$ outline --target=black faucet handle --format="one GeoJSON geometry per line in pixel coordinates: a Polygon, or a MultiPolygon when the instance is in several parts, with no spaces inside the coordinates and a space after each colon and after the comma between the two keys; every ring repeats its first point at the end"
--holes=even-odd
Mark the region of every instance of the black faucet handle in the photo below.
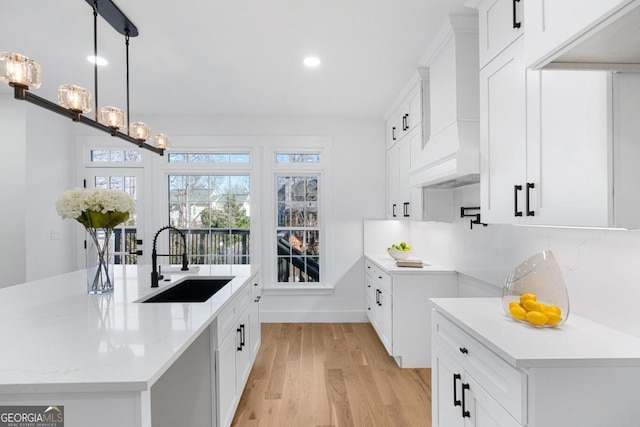
{"type": "Polygon", "coordinates": [[[185,251],[182,255],[182,266],[181,271],[187,271],[189,270],[188,265],[188,261],[186,252],[185,251]]]}

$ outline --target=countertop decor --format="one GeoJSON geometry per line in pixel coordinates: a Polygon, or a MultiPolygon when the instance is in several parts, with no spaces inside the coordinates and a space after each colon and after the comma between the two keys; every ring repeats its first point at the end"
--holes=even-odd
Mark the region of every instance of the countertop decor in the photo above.
{"type": "Polygon", "coordinates": [[[89,294],[101,294],[113,291],[113,249],[112,236],[114,227],[128,220],[135,211],[135,203],[133,198],[128,194],[122,191],[96,188],[84,189],[77,188],[66,192],[56,200],[56,210],[63,219],[70,218],[75,219],[84,226],[89,236],[87,248],[87,290],[89,294]]]}
{"type": "Polygon", "coordinates": [[[545,250],[530,257],[519,265],[508,274],[503,287],[502,299],[504,311],[515,320],[536,327],[557,327],[566,322],[569,315],[569,299],[563,275],[551,250],[545,250]]]}

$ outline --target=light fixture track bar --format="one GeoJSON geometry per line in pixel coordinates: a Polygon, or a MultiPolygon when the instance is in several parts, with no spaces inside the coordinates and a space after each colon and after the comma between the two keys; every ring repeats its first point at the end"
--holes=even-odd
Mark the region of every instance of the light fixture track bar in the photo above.
{"type": "Polygon", "coordinates": [[[87,0],[85,1],[93,7],[96,3],[98,7],[98,13],[118,32],[123,35],[129,35],[130,37],[134,37],[138,36],[138,31],[136,27],[122,11],[110,0],[87,0]]]}
{"type": "Polygon", "coordinates": [[[14,88],[14,99],[23,100],[81,123],[110,134],[112,136],[117,137],[133,144],[141,148],[147,149],[160,155],[164,155],[164,150],[157,148],[142,141],[136,139],[91,119],[77,112],[72,111],[52,102],[31,93],[24,86],[11,84],[14,88]]]}

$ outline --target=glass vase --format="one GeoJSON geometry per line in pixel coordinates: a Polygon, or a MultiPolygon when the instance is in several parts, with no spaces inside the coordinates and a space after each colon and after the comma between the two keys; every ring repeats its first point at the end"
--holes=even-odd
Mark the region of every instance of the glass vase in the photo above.
{"type": "Polygon", "coordinates": [[[102,294],[112,292],[114,284],[114,258],[113,249],[114,245],[113,238],[113,229],[109,228],[87,228],[87,232],[89,236],[87,239],[86,261],[87,275],[87,290],[89,294],[102,294]]]}
{"type": "Polygon", "coordinates": [[[508,274],[503,287],[502,303],[505,313],[516,320],[537,327],[556,327],[562,325],[567,319],[569,315],[569,299],[563,275],[553,253],[549,250],[544,250],[523,262],[508,274]]]}

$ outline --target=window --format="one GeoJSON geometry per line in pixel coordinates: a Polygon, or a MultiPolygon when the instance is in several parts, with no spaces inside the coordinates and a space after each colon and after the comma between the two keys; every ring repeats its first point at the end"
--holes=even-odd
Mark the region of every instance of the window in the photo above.
{"type": "Polygon", "coordinates": [[[296,282],[320,282],[320,272],[320,237],[318,199],[318,186],[320,181],[318,175],[276,175],[276,189],[277,225],[276,229],[277,283],[296,282]]]}
{"type": "MultiPolygon", "coordinates": [[[[248,175],[228,175],[176,174],[168,176],[169,204],[169,216],[170,224],[184,232],[187,238],[189,262],[195,264],[249,264],[250,257],[250,180],[248,175]]],[[[171,263],[181,263],[178,255],[182,253],[183,245],[181,238],[177,233],[171,233],[170,242],[170,254],[176,254],[176,258],[171,258],[171,263]]]]}

